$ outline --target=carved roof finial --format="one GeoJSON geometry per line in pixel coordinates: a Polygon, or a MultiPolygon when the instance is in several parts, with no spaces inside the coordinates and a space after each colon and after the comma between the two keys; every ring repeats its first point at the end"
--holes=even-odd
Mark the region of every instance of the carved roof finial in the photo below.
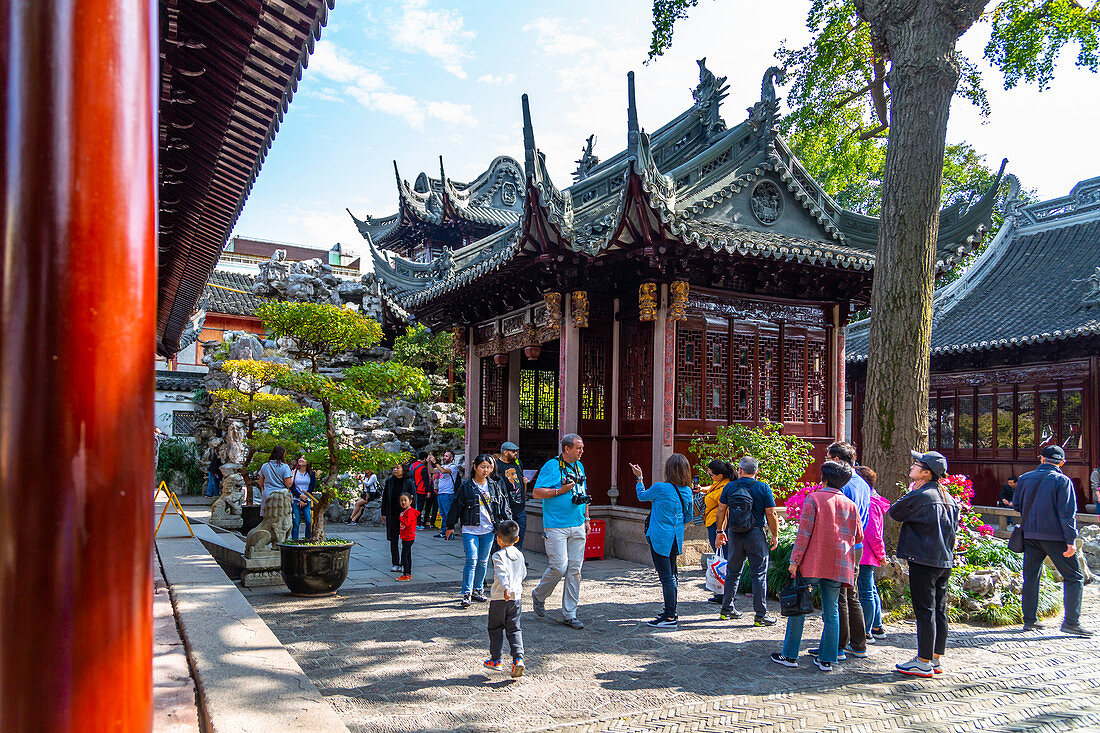
{"type": "Polygon", "coordinates": [[[1024,203],[1020,197],[1021,185],[1018,178],[1013,173],[1005,177],[1009,185],[1005,200],[1005,217],[1015,217],[1018,213],[1019,207],[1024,203]]]}
{"type": "Polygon", "coordinates": [[[698,59],[699,71],[699,84],[691,91],[695,104],[692,109],[693,114],[702,121],[706,127],[708,135],[714,135],[726,129],[726,125],[720,114],[720,104],[728,95],[727,77],[716,77],[706,66],[706,58],[698,59]]]}
{"type": "Polygon", "coordinates": [[[639,130],[638,116],[636,103],[634,79],[634,72],[630,71],[627,75],[628,93],[628,148],[633,146],[639,130]]]}
{"type": "Polygon", "coordinates": [[[523,135],[525,154],[525,175],[528,179],[535,173],[536,151],[528,95],[524,93],[521,98],[522,103],[523,125],[523,135]]]}
{"type": "Polygon", "coordinates": [[[768,68],[764,75],[761,86],[761,99],[752,107],[748,109],[749,115],[748,121],[755,131],[760,132],[770,130],[778,116],[779,105],[775,87],[777,83],[781,84],[785,79],[785,71],[779,67],[772,66],[768,68]]]}
{"type": "Polygon", "coordinates": [[[576,161],[577,167],[573,173],[574,183],[584,179],[594,168],[598,166],[600,161],[599,157],[594,154],[593,150],[596,139],[596,135],[592,134],[586,139],[586,143],[582,149],[582,156],[576,161]]]}

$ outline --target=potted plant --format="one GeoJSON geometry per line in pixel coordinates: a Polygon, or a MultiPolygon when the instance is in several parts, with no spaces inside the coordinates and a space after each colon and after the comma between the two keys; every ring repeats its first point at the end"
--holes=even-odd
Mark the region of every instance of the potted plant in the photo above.
{"type": "Polygon", "coordinates": [[[309,540],[283,542],[280,546],[284,582],[294,595],[321,596],[334,594],[346,578],[352,542],[337,537],[327,538],[325,531],[325,511],[331,502],[349,499],[355,487],[353,481],[343,474],[366,467],[377,470],[408,456],[349,446],[337,431],[336,414],[339,410],[368,416],[377,409],[381,396],[393,394],[420,395],[427,389],[428,380],[422,370],[395,361],[366,363],[345,369],[342,374],[320,372],[323,361],[354,351],[371,347],[380,341],[382,333],[380,324],[356,311],[327,304],[278,302],[263,304],[256,313],[272,336],[290,340],[290,354],[309,363],[308,369],[300,371],[288,369],[275,379],[274,386],[291,394],[303,405],[317,409],[323,417],[324,444],[321,450],[308,454],[318,472],[318,496],[313,508],[313,522],[309,540]]]}

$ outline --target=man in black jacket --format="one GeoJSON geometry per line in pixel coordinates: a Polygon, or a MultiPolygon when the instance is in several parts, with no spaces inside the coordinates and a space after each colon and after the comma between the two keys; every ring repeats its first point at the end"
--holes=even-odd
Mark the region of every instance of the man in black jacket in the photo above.
{"type": "Polygon", "coordinates": [[[1042,449],[1040,467],[1019,477],[1013,503],[1014,508],[1020,512],[1024,544],[1024,559],[1022,601],[1025,631],[1043,628],[1037,619],[1039,584],[1044,559],[1048,556],[1063,578],[1064,607],[1063,632],[1084,637],[1092,636],[1092,632],[1079,624],[1084,578],[1075,557],[1077,532],[1075,515],[1077,510],[1076,497],[1072,481],[1059,470],[1066,458],[1061,446],[1051,445],[1042,449]]]}

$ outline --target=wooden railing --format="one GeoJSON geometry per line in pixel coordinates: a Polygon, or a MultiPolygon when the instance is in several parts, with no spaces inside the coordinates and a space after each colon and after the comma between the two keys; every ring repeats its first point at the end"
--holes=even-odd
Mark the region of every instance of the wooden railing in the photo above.
{"type": "MultiPolygon", "coordinates": [[[[1010,536],[1012,526],[1018,523],[1019,513],[1013,509],[1001,507],[978,506],[974,505],[974,510],[980,513],[985,521],[994,527],[995,536],[1006,539],[1010,536]]],[[[1094,514],[1077,513],[1076,517],[1078,525],[1087,524],[1100,524],[1100,517],[1094,514]]]]}

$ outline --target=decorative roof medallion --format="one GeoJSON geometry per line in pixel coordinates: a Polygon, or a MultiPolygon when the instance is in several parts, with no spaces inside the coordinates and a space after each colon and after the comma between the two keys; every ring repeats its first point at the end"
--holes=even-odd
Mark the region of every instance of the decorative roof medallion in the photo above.
{"type": "Polygon", "coordinates": [[[513,206],[517,199],[517,192],[515,184],[511,182],[506,182],[502,185],[501,192],[501,201],[507,206],[513,206]]]}
{"type": "Polygon", "coordinates": [[[763,180],[758,183],[753,190],[750,197],[751,208],[755,217],[760,223],[768,226],[773,225],[778,221],[782,212],[783,200],[779,187],[770,180],[763,180]]]}
{"type": "Polygon", "coordinates": [[[1100,305],[1100,267],[1097,267],[1089,277],[1080,279],[1075,279],[1071,282],[1078,283],[1086,283],[1086,291],[1081,300],[1083,306],[1089,306],[1100,305]]]}

